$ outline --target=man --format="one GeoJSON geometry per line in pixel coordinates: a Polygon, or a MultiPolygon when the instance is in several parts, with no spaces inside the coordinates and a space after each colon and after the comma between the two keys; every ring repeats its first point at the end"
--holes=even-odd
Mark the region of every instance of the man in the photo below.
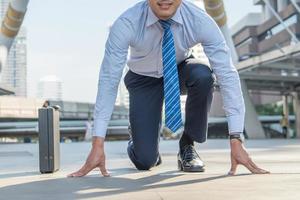
{"type": "Polygon", "coordinates": [[[126,75],[124,80],[130,96],[130,120],[131,138],[127,149],[129,157],[138,170],[147,170],[162,163],[158,148],[163,100],[165,103],[165,124],[171,131],[175,132],[183,125],[181,116],[180,103],[180,93],[187,93],[186,112],[184,131],[179,143],[178,164],[179,169],[188,172],[204,172],[204,164],[194,148],[194,141],[200,143],[205,142],[207,133],[207,116],[211,105],[214,82],[214,77],[210,68],[201,64],[189,54],[189,48],[201,42],[219,83],[227,116],[229,128],[232,166],[229,174],[235,174],[238,163],[246,166],[252,173],[263,174],[268,172],[258,167],[253,163],[242,144],[240,136],[244,128],[244,105],[238,73],[233,65],[228,48],[220,30],[212,19],[202,10],[185,0],[146,0],[140,2],[122,14],[113,24],[106,45],[105,54],[100,73],[97,99],[95,108],[94,123],[94,134],[91,151],[83,167],[79,170],[69,175],[71,177],[79,177],[85,175],[95,168],[99,168],[103,176],[109,176],[105,166],[104,139],[109,121],[112,113],[119,83],[127,58],[128,48],[130,48],[130,58],[127,63],[130,70],[126,75]]]}

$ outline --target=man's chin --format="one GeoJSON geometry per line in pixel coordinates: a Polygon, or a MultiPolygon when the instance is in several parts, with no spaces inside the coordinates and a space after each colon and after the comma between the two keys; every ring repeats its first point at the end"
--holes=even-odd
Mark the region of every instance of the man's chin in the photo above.
{"type": "Polygon", "coordinates": [[[164,12],[166,13],[162,13],[159,17],[160,19],[165,20],[169,19],[174,15],[170,12],[164,12]]]}

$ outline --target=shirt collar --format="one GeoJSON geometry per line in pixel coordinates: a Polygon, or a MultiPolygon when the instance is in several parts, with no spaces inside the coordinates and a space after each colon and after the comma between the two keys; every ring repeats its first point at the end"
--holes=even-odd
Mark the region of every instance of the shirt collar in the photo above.
{"type": "MultiPolygon", "coordinates": [[[[146,27],[148,27],[156,23],[159,19],[153,12],[151,8],[150,7],[149,5],[148,8],[148,12],[146,24],[146,27]]],[[[178,23],[182,25],[183,23],[183,22],[181,14],[181,5],[180,5],[177,10],[173,17],[171,19],[177,23],[178,23]]]]}

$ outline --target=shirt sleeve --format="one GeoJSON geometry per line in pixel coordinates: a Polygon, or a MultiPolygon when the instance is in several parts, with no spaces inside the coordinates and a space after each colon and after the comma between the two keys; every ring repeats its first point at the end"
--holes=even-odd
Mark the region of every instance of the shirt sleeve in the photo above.
{"type": "Polygon", "coordinates": [[[94,121],[93,136],[101,137],[105,137],[110,119],[113,111],[116,99],[119,83],[122,76],[123,70],[127,60],[128,50],[132,34],[131,30],[131,26],[130,22],[122,18],[118,18],[111,27],[109,35],[105,45],[105,54],[101,66],[98,83],[98,89],[96,101],[94,111],[94,121]]]}
{"type": "Polygon", "coordinates": [[[242,93],[240,80],[239,75],[234,65],[230,54],[230,50],[227,45],[223,35],[218,26],[215,22],[207,13],[203,12],[203,17],[198,23],[198,30],[197,34],[198,40],[203,45],[204,51],[208,58],[211,66],[216,76],[219,87],[220,85],[220,90],[223,101],[224,108],[226,115],[230,134],[243,132],[244,128],[245,108],[244,101],[242,93]]]}

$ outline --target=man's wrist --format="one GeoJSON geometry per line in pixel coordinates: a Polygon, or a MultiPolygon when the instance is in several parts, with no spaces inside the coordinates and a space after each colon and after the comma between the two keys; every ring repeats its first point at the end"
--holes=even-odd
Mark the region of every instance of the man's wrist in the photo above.
{"type": "Polygon", "coordinates": [[[104,146],[104,142],[105,138],[97,136],[93,136],[92,141],[92,145],[95,147],[103,147],[104,146]]]}
{"type": "Polygon", "coordinates": [[[242,133],[231,133],[229,136],[230,141],[237,140],[239,140],[242,144],[244,141],[244,139],[242,133]]]}

